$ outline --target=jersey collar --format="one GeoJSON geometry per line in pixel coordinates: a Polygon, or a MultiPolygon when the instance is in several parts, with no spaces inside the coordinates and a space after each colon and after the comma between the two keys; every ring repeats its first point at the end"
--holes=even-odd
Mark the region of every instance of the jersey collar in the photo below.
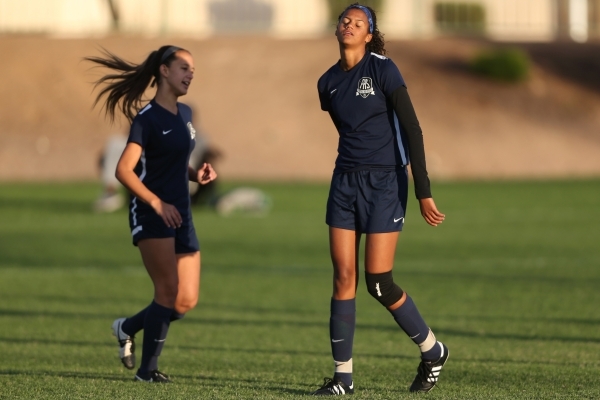
{"type": "Polygon", "coordinates": [[[349,74],[356,70],[358,70],[366,61],[371,55],[371,54],[372,53],[367,51],[361,60],[354,67],[347,71],[344,71],[341,66],[341,60],[338,60],[337,67],[338,72],[344,74],[349,74]]]}

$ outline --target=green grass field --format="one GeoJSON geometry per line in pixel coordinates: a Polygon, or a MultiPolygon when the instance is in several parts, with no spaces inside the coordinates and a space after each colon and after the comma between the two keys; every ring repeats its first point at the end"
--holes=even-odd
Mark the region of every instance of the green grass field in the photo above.
{"type": "MultiPolygon", "coordinates": [[[[273,198],[274,208],[266,218],[238,215],[223,219],[207,209],[197,209],[193,217],[202,245],[203,268],[200,304],[183,321],[173,324],[159,366],[175,380],[171,385],[148,385],[131,381],[134,374],[121,366],[110,327],[114,318],[132,314],[151,301],[151,286],[136,249],[130,243],[126,210],[108,215],[92,214],[89,207],[99,190],[95,184],[0,184],[0,399],[76,399],[293,398],[307,395],[332,373],[328,328],[331,275],[324,211],[327,184],[256,184],[273,198]]],[[[439,387],[425,396],[432,399],[600,399],[600,180],[555,182],[440,183],[433,186],[437,204],[448,215],[442,227],[430,228],[418,215],[416,201],[411,198],[407,222],[398,246],[394,279],[409,292],[439,339],[447,344],[452,354],[441,376],[439,387]]],[[[418,363],[418,349],[395,324],[389,315],[360,285],[354,355],[356,399],[413,399],[408,390],[418,363]]]]}

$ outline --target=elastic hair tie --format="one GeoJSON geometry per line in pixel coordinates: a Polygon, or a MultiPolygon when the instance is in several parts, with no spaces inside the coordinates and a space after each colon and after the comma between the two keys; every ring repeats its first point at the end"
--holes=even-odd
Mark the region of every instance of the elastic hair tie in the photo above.
{"type": "Polygon", "coordinates": [[[163,54],[161,57],[160,64],[163,64],[171,55],[180,50],[181,50],[181,48],[174,46],[170,46],[163,54]]]}
{"type": "Polygon", "coordinates": [[[374,30],[373,23],[372,15],[371,13],[367,7],[360,5],[351,5],[346,8],[346,9],[342,15],[346,13],[348,10],[353,8],[362,10],[366,15],[368,17],[369,27],[369,33],[373,34],[373,28],[374,30]]]}

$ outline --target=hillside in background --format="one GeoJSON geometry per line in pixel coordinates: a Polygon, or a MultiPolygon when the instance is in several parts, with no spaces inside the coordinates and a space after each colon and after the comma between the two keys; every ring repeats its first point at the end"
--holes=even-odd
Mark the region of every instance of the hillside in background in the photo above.
{"type": "MultiPolygon", "coordinates": [[[[320,40],[282,41],[259,37],[221,37],[203,41],[122,37],[95,39],[53,39],[41,37],[0,37],[0,80],[0,180],[53,180],[88,179],[97,177],[97,160],[106,139],[110,134],[127,132],[127,124],[120,120],[113,126],[105,120],[99,109],[92,109],[94,94],[91,83],[102,73],[81,59],[85,56],[99,54],[99,48],[104,47],[129,60],[139,62],[152,50],[168,42],[190,49],[195,58],[197,72],[188,96],[181,99],[196,110],[196,125],[225,156],[217,166],[220,176],[230,179],[329,179],[336,155],[337,135],[327,114],[320,111],[316,89],[317,78],[339,58],[334,36],[320,40]]],[[[600,45],[533,44],[523,46],[536,62],[528,82],[516,85],[493,82],[471,74],[465,64],[477,50],[492,44],[458,39],[440,39],[429,41],[388,43],[389,54],[403,73],[424,131],[430,174],[435,178],[512,178],[582,176],[600,175],[600,45]]]]}

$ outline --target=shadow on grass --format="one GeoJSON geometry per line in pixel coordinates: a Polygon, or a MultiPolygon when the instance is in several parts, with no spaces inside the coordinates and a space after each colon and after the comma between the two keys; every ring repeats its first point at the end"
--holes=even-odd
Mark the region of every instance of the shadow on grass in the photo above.
{"type": "Polygon", "coordinates": [[[43,377],[47,376],[50,377],[71,378],[82,379],[101,380],[126,382],[133,381],[130,377],[126,378],[122,376],[110,374],[103,374],[96,372],[91,372],[87,373],[81,372],[72,372],[64,371],[62,372],[43,370],[38,371],[29,369],[27,370],[0,370],[0,375],[13,376],[24,376],[43,377]]]}
{"type": "MultiPolygon", "coordinates": [[[[290,350],[249,348],[217,347],[219,346],[196,346],[180,345],[173,348],[188,351],[201,351],[230,353],[263,354],[274,356],[284,355],[285,356],[307,356],[330,357],[330,353],[328,352],[290,350]]],[[[468,358],[458,357],[454,354],[451,358],[453,362],[476,363],[495,363],[512,364],[535,365],[569,365],[579,367],[583,364],[579,361],[570,362],[566,361],[553,361],[540,358],[536,360],[520,360],[504,359],[484,358],[480,359],[476,358],[468,358]]],[[[420,358],[416,355],[408,355],[397,353],[393,354],[358,351],[353,351],[353,358],[364,358],[400,360],[414,360],[417,364],[420,358]]]]}
{"type": "MultiPolygon", "coordinates": [[[[103,296],[79,295],[38,295],[27,293],[2,293],[0,296],[0,303],[4,301],[8,302],[17,299],[21,299],[41,302],[47,305],[51,302],[60,303],[66,303],[70,305],[76,304],[79,305],[89,305],[93,306],[104,307],[108,304],[131,304],[133,308],[137,304],[140,308],[149,303],[148,296],[140,297],[136,299],[132,299],[132,295],[130,293],[119,296],[112,294],[103,296]]],[[[0,315],[4,310],[0,309],[0,315]]]]}
{"type": "MultiPolygon", "coordinates": [[[[302,350],[285,349],[265,348],[251,348],[220,346],[184,345],[174,345],[169,347],[175,350],[206,352],[215,352],[242,354],[240,353],[275,356],[310,356],[325,357],[329,356],[329,352],[302,350]]],[[[80,341],[49,339],[0,338],[0,343],[27,344],[37,344],[67,346],[92,347],[97,348],[101,347],[110,348],[114,348],[114,343],[87,341],[80,341]]],[[[451,359],[456,362],[479,363],[491,363],[545,365],[545,364],[581,366],[582,362],[552,361],[541,358],[537,360],[517,360],[493,358],[478,359],[476,358],[462,358],[455,355],[451,359]]],[[[357,351],[353,352],[354,357],[382,359],[407,360],[416,360],[417,357],[410,355],[357,351]]],[[[0,371],[0,374],[22,374],[27,375],[31,373],[27,372],[14,372],[15,371],[0,371]]],[[[437,331],[450,335],[454,334],[443,330],[437,331]]],[[[35,373],[41,375],[45,375],[44,371],[35,373]]],[[[86,375],[78,373],[73,373],[75,378],[77,374],[86,375]]],[[[188,378],[195,378],[195,376],[188,376],[188,378]]]]}
{"type": "MultiPolygon", "coordinates": [[[[529,317],[473,315],[428,314],[429,318],[459,320],[490,321],[534,322],[552,323],[561,324],[575,324],[600,326],[600,318],[587,318],[589,319],[577,318],[545,317],[529,317]]],[[[281,315],[285,317],[296,316],[315,316],[315,310],[295,308],[278,308],[259,306],[244,305],[243,309],[246,314],[253,313],[261,314],[261,316],[270,315],[272,316],[281,315]]],[[[212,312],[222,310],[226,312],[234,310],[239,307],[239,304],[215,303],[203,302],[197,307],[200,311],[208,309],[212,312]]],[[[187,316],[185,321],[200,320],[204,320],[203,317],[187,316]]],[[[382,325],[380,328],[385,329],[389,327],[382,325]]],[[[323,324],[329,323],[324,320],[323,324]]],[[[323,318],[328,318],[328,314],[323,318]]],[[[370,325],[360,325],[368,327],[370,325]]]]}
{"type": "MultiPolygon", "coordinates": [[[[567,276],[554,276],[544,275],[545,271],[539,271],[539,273],[534,275],[530,274],[521,274],[517,275],[505,273],[501,274],[493,274],[486,272],[479,274],[476,273],[435,271],[435,279],[439,281],[453,279],[458,280],[466,285],[471,281],[476,282],[489,281],[496,286],[501,282],[506,282],[512,284],[525,284],[529,286],[533,283],[537,285],[542,284],[551,284],[563,286],[569,283],[574,284],[583,284],[587,286],[600,286],[600,277],[581,276],[574,274],[567,276]]],[[[416,282],[422,279],[432,279],[432,271],[406,270],[399,270],[397,274],[410,274],[411,280],[416,282]]]]}
{"type": "Polygon", "coordinates": [[[76,201],[70,201],[66,199],[23,198],[12,198],[8,199],[4,198],[0,198],[0,207],[4,210],[34,210],[35,213],[43,213],[68,214],[72,215],[74,213],[93,214],[92,209],[92,199],[90,202],[76,201]]]}
{"type": "MultiPolygon", "coordinates": [[[[182,322],[186,324],[197,324],[206,326],[255,327],[269,327],[273,328],[284,327],[316,328],[328,329],[328,320],[318,321],[263,320],[251,320],[218,318],[188,317],[182,322]]],[[[508,333],[480,332],[465,330],[459,330],[444,328],[436,328],[435,333],[440,334],[471,338],[531,341],[555,341],[571,343],[600,343],[600,338],[594,337],[546,336],[508,333]]],[[[0,316],[31,317],[44,317],[62,319],[106,320],[111,322],[114,318],[115,314],[100,314],[96,313],[90,314],[46,311],[16,310],[0,309],[0,316]]],[[[356,329],[363,330],[376,330],[399,331],[398,327],[392,324],[359,324],[356,329]]],[[[597,320],[592,319],[588,324],[598,324],[597,320]]],[[[562,322],[562,319],[551,319],[555,322],[562,322]]],[[[573,320],[579,323],[587,320],[573,320]]],[[[574,319],[565,319],[569,321],[574,319]]]]}
{"type": "Polygon", "coordinates": [[[205,375],[196,375],[194,376],[188,376],[188,378],[201,381],[203,385],[208,385],[214,387],[220,387],[229,388],[232,381],[237,383],[241,386],[251,389],[256,389],[258,387],[269,390],[273,392],[294,395],[307,395],[311,392],[307,390],[294,389],[282,387],[283,383],[281,381],[267,380],[263,378],[250,379],[238,378],[227,378],[226,382],[222,383],[224,381],[222,377],[217,377],[205,375]]]}
{"type": "MultiPolygon", "coordinates": [[[[184,383],[181,380],[193,381],[194,386],[199,381],[205,387],[225,389],[225,392],[231,391],[232,382],[241,388],[255,390],[259,389],[263,390],[267,390],[277,394],[303,395],[311,393],[307,390],[295,389],[283,387],[284,381],[266,380],[262,378],[253,379],[230,377],[226,378],[201,375],[178,375],[173,377],[173,384],[184,383]]],[[[113,382],[124,382],[139,385],[131,376],[125,377],[121,375],[92,372],[87,373],[83,372],[56,371],[42,370],[12,370],[0,370],[0,376],[25,377],[33,377],[38,378],[51,377],[94,380],[101,380],[113,382]]]]}
{"type": "Polygon", "coordinates": [[[576,324],[587,325],[600,326],[600,319],[594,318],[585,319],[577,318],[567,318],[551,317],[547,318],[539,317],[525,317],[503,316],[494,316],[482,315],[470,316],[441,314],[435,315],[429,314],[429,317],[433,317],[441,319],[462,320],[497,321],[526,322],[543,322],[559,324],[576,324]]]}
{"type": "Polygon", "coordinates": [[[69,346],[86,347],[92,347],[96,348],[100,346],[105,347],[115,347],[114,342],[102,341],[89,341],[65,340],[48,339],[40,338],[22,338],[0,337],[0,343],[27,344],[59,345],[69,346]]]}
{"type": "MultiPolygon", "coordinates": [[[[263,315],[267,314],[274,315],[281,315],[289,317],[290,315],[299,316],[301,315],[314,316],[316,311],[312,310],[292,307],[286,308],[279,308],[259,306],[255,306],[244,304],[243,307],[244,313],[255,313],[263,315]]],[[[202,302],[197,307],[200,311],[206,309],[213,311],[222,310],[226,312],[238,309],[241,305],[234,303],[226,303],[222,302],[218,303],[214,302],[202,302]]],[[[325,318],[329,318],[328,313],[325,318]]]]}
{"type": "MultiPolygon", "coordinates": [[[[485,333],[463,330],[456,330],[440,328],[434,329],[436,333],[445,334],[456,336],[478,338],[486,338],[531,341],[550,341],[600,343],[600,338],[578,337],[553,336],[526,335],[507,333],[485,333]]],[[[192,323],[204,325],[233,326],[260,326],[279,327],[283,326],[300,327],[319,327],[324,329],[328,329],[328,321],[319,322],[307,321],[278,321],[223,319],[193,318],[189,318],[187,323],[192,323]]],[[[400,331],[400,328],[391,324],[382,325],[376,324],[363,324],[359,323],[356,330],[385,330],[400,331]]]]}
{"type": "Polygon", "coordinates": [[[79,320],[83,319],[88,320],[110,320],[111,322],[116,318],[114,314],[83,313],[79,312],[67,312],[47,311],[25,310],[20,310],[0,309],[0,316],[4,316],[26,318],[35,318],[44,317],[62,319],[79,320]]]}
{"type": "Polygon", "coordinates": [[[527,335],[508,333],[495,333],[485,332],[481,333],[472,331],[456,330],[444,328],[434,328],[436,335],[446,335],[471,338],[507,340],[536,341],[554,341],[570,343],[600,343],[600,338],[580,337],[554,336],[527,335]]]}

